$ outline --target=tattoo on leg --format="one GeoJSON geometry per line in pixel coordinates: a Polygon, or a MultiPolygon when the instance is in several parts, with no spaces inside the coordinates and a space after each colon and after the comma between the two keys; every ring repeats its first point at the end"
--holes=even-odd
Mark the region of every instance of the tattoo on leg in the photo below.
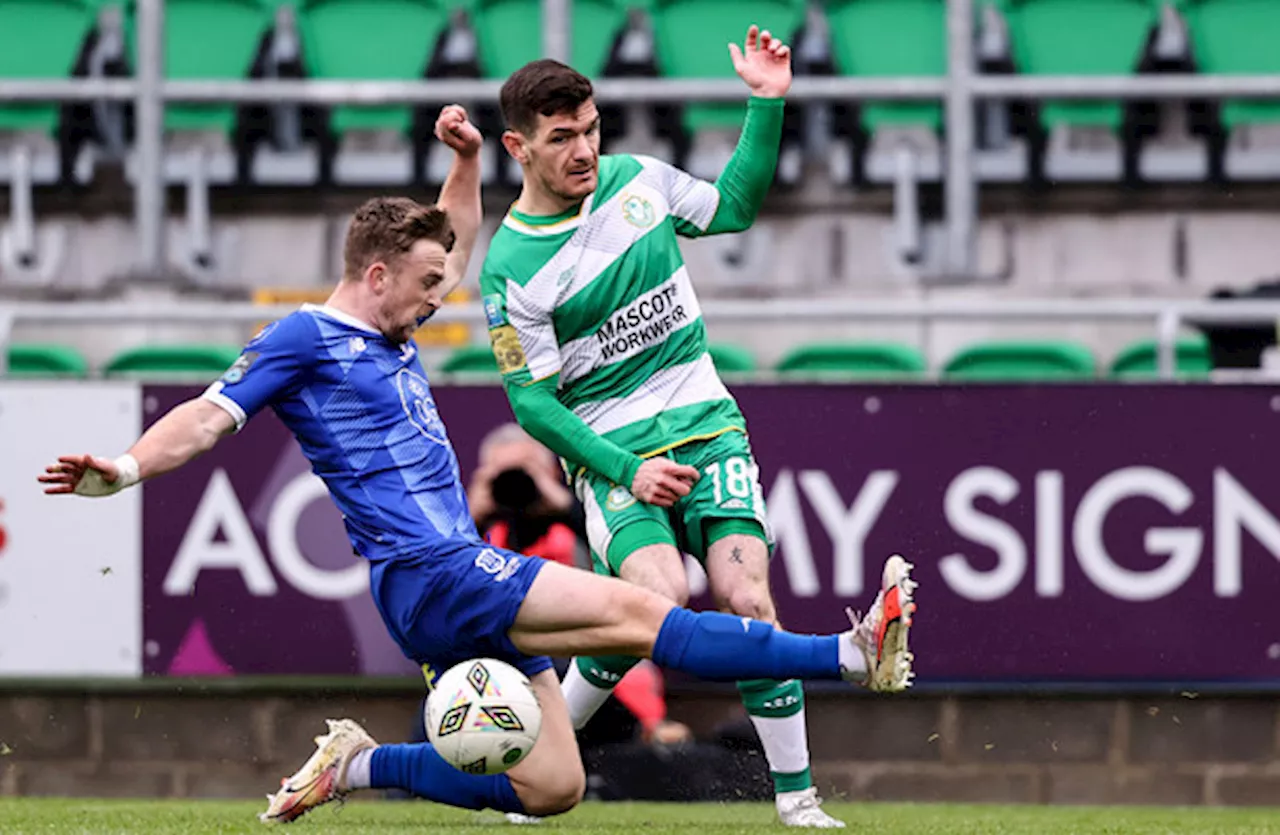
{"type": "Polygon", "coordinates": [[[735,546],[732,550],[730,558],[730,562],[741,564],[743,563],[742,556],[742,552],[741,548],[735,546]]]}

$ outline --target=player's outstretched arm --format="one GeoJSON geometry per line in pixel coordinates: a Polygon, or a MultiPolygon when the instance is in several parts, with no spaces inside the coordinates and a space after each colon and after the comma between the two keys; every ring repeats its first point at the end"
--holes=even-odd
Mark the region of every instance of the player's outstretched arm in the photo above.
{"type": "Polygon", "coordinates": [[[668,193],[678,233],[691,237],[744,231],[753,223],[773,181],[782,133],[784,99],[792,80],[790,47],[752,24],[741,48],[735,43],[728,46],[735,70],[751,90],[745,122],[734,153],[713,185],[669,166],[668,193]]]}
{"type": "Polygon", "coordinates": [[[127,453],[113,460],[90,455],[60,456],[39,478],[47,494],[74,494],[94,497],[114,494],[144,479],[170,472],[212,448],[222,436],[234,430],[236,422],[227,411],[207,400],[197,398],[178,405],[149,428],[127,453]]]}
{"type": "Polygon", "coordinates": [[[483,142],[480,132],[469,120],[465,109],[458,105],[449,105],[442,109],[435,126],[435,136],[454,151],[454,159],[436,204],[447,211],[456,237],[454,246],[447,259],[442,296],[447,296],[464,280],[482,219],[480,153],[483,142]]]}

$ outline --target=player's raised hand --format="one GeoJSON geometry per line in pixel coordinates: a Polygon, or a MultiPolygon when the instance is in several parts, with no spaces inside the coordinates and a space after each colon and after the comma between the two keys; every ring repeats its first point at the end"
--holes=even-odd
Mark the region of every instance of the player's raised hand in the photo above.
{"type": "Polygon", "coordinates": [[[631,486],[631,493],[641,501],[661,507],[671,507],[681,498],[688,495],[699,476],[697,469],[660,457],[645,460],[638,470],[631,486]]]}
{"type": "Polygon", "coordinates": [[[436,138],[443,142],[461,156],[472,156],[477,155],[483,145],[483,137],[477,128],[469,121],[466,111],[462,106],[454,104],[443,107],[437,119],[434,131],[436,138]]]}
{"type": "Polygon", "coordinates": [[[753,95],[766,98],[778,98],[784,96],[789,89],[792,79],[790,47],[766,30],[762,32],[754,24],[749,27],[743,49],[733,42],[728,45],[735,70],[750,88],[753,95]]]}
{"type": "Polygon", "coordinates": [[[46,467],[45,474],[38,476],[39,482],[46,485],[45,494],[77,494],[91,496],[102,496],[116,492],[114,485],[121,474],[114,460],[87,455],[60,456],[57,462],[46,467]]]}

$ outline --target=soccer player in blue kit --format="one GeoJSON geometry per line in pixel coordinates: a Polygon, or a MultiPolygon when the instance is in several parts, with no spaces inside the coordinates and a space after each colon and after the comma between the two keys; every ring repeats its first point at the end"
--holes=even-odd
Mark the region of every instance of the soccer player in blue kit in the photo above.
{"type": "MultiPolygon", "coordinates": [[[[236,363],[201,396],[179,405],[151,426],[125,454],[113,459],[84,455],[62,456],[39,477],[48,493],[103,497],[183,466],[269,405],[293,433],[341,512],[354,550],[369,561],[372,596],[388,630],[408,657],[436,672],[473,657],[494,657],[511,663],[529,676],[544,713],[539,741],[527,757],[507,773],[489,776],[465,773],[449,766],[428,743],[379,745],[353,720],[332,720],[308,761],[273,794],[262,820],[286,822],[359,788],[398,788],[451,806],[544,816],[565,812],[581,801],[586,780],[573,728],[549,655],[626,654],[653,659],[659,665],[720,682],[759,678],[846,679],[877,689],[903,689],[911,679],[907,634],[915,607],[910,580],[883,584],[869,612],[844,633],[820,636],[790,634],[761,621],[720,613],[694,613],[636,585],[489,546],[475,533],[457,463],[411,335],[463,279],[480,222],[480,135],[459,106],[448,106],[440,113],[435,134],[456,153],[435,208],[404,198],[375,198],[357,209],[345,239],[344,276],[324,306],[309,305],[268,326],[249,343],[236,363]]],[[[667,506],[688,493],[697,471],[670,464],[641,468],[630,490],[641,501],[667,506]]]]}

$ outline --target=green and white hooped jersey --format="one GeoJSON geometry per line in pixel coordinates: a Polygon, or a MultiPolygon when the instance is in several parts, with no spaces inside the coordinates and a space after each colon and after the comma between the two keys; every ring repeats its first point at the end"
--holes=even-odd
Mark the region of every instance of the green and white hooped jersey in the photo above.
{"type": "Polygon", "coordinates": [[[716,213],[720,195],[715,187],[654,158],[614,154],[600,158],[598,188],[577,210],[555,217],[529,217],[512,210],[492,240],[480,276],[490,336],[501,372],[509,385],[525,385],[560,373],[558,399],[601,436],[638,455],[653,455],[690,441],[746,428],[742,414],[718,375],[710,357],[698,302],[678,247],[677,234],[692,237],[704,233],[716,213]]]}

